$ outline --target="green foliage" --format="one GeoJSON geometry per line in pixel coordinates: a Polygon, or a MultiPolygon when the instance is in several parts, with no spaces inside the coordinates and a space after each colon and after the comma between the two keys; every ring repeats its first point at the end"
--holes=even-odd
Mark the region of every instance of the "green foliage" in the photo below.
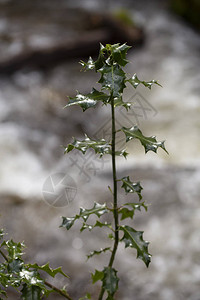
{"type": "Polygon", "coordinates": [[[73,150],[74,149],[81,151],[84,155],[89,148],[90,148],[94,150],[97,155],[97,152],[100,156],[101,157],[105,154],[110,154],[111,152],[111,145],[108,143],[103,139],[102,139],[99,141],[95,141],[86,136],[84,140],[80,141],[74,139],[73,143],[68,145],[66,149],[65,148],[65,153],[67,153],[73,150]]]}
{"type": "Polygon", "coordinates": [[[139,231],[137,231],[134,229],[126,225],[127,226],[121,226],[118,228],[124,232],[124,235],[122,239],[120,240],[123,241],[125,243],[125,247],[131,247],[136,249],[137,251],[137,258],[139,258],[142,260],[143,260],[147,267],[148,267],[151,260],[151,256],[148,252],[148,245],[149,243],[143,240],[143,232],[139,231]]]}
{"type": "MultiPolygon", "coordinates": [[[[61,268],[54,269],[50,268],[49,263],[40,267],[38,264],[26,264],[22,258],[24,248],[25,248],[24,244],[19,242],[17,243],[11,239],[9,240],[3,240],[0,245],[0,253],[4,260],[4,261],[0,263],[0,299],[8,296],[6,291],[8,287],[12,287],[20,293],[21,299],[30,300],[38,300],[43,299],[44,296],[48,297],[49,294],[53,292],[61,293],[67,295],[67,293],[56,288],[51,285],[51,287],[49,290],[48,284],[42,277],[39,271],[41,270],[45,273],[54,278],[57,273],[61,273],[64,277],[68,277],[62,270],[61,268]]],[[[0,232],[0,239],[2,240],[4,237],[3,229],[0,232]]]]}
{"type": "Polygon", "coordinates": [[[89,255],[87,255],[87,257],[88,259],[94,256],[94,255],[98,255],[107,251],[110,251],[112,249],[110,247],[106,247],[106,248],[98,250],[91,251],[89,255]]]}
{"type": "Polygon", "coordinates": [[[70,98],[66,108],[75,105],[79,105],[84,111],[95,106],[99,103],[111,106],[111,119],[112,117],[111,141],[102,140],[92,140],[86,134],[84,140],[79,141],[75,139],[65,149],[65,154],[75,149],[81,151],[84,155],[88,149],[92,149],[101,157],[105,154],[110,154],[112,157],[112,169],[113,189],[109,188],[113,197],[111,203],[101,204],[94,202],[94,206],[90,209],[85,209],[81,208],[79,214],[73,217],[62,217],[62,222],[61,226],[68,230],[72,227],[76,220],[82,220],[81,232],[87,229],[90,231],[97,227],[102,230],[106,228],[112,232],[108,234],[108,238],[114,243],[113,248],[109,247],[93,250],[87,257],[88,259],[94,256],[99,255],[108,251],[111,252],[110,259],[107,267],[104,267],[103,271],[96,270],[92,277],[93,284],[100,280],[102,284],[98,300],[102,300],[106,291],[108,300],[113,300],[115,294],[118,289],[118,281],[117,272],[113,267],[114,262],[119,242],[125,242],[125,248],[129,247],[135,248],[137,252],[137,258],[141,259],[145,264],[148,267],[151,260],[151,256],[148,251],[148,242],[143,240],[143,231],[138,231],[127,225],[123,225],[119,222],[128,219],[133,219],[136,210],[141,211],[142,206],[146,212],[147,207],[142,199],[142,187],[140,182],[132,182],[128,176],[117,179],[115,156],[123,156],[126,158],[128,154],[126,149],[119,151],[115,151],[116,133],[120,131],[124,133],[126,138],[126,143],[132,140],[138,139],[144,148],[146,153],[149,151],[157,152],[157,149],[160,148],[167,152],[163,141],[158,142],[154,136],[146,137],[136,125],[130,128],[123,127],[117,131],[115,127],[115,110],[119,107],[125,108],[128,112],[132,104],[128,103],[123,100],[123,92],[128,82],[135,90],[140,84],[149,89],[154,85],[161,86],[156,80],[146,81],[140,80],[135,73],[132,78],[124,72],[123,68],[128,62],[126,55],[130,47],[125,44],[104,45],[100,44],[99,56],[95,62],[91,57],[87,62],[80,61],[84,71],[93,70],[100,74],[100,78],[98,82],[102,87],[98,90],[93,88],[91,92],[85,95],[78,93],[74,98],[70,98]],[[126,194],[131,193],[137,194],[140,202],[126,202],[120,207],[118,206],[117,193],[117,182],[120,182],[126,194]],[[87,221],[90,215],[94,215],[99,218],[106,213],[112,214],[113,224],[96,220],[96,224],[88,224],[87,221]],[[123,237],[119,240],[119,231],[123,232],[123,237]]]}
{"type": "Polygon", "coordinates": [[[156,140],[155,136],[148,137],[144,136],[139,128],[138,128],[136,124],[134,127],[128,128],[122,127],[121,131],[122,130],[126,136],[126,142],[127,142],[133,139],[138,139],[142,145],[145,149],[145,153],[147,153],[149,151],[157,152],[157,150],[159,147],[163,149],[166,153],[167,151],[164,145],[164,141],[160,142],[156,141],[156,140]]]}
{"type": "Polygon", "coordinates": [[[117,276],[117,271],[113,268],[109,266],[104,268],[103,273],[104,275],[102,280],[103,284],[103,288],[108,294],[108,298],[106,299],[113,299],[113,295],[114,295],[118,288],[118,282],[119,280],[117,276]]]}
{"type": "MultiPolygon", "coordinates": [[[[111,117],[112,121],[111,136],[111,141],[102,140],[92,140],[86,134],[84,140],[78,140],[74,138],[72,142],[65,147],[65,155],[73,150],[79,150],[84,155],[88,149],[92,149],[95,153],[101,157],[106,154],[112,155],[112,172],[113,188],[108,187],[111,192],[111,201],[102,204],[94,202],[89,209],[84,208],[80,208],[79,214],[72,217],[62,217],[62,224],[59,226],[69,230],[77,220],[82,223],[80,231],[89,230],[106,230],[106,234],[111,245],[100,249],[91,251],[87,256],[88,259],[104,253],[109,253],[110,257],[107,266],[104,267],[102,271],[96,270],[92,277],[92,283],[101,282],[101,288],[99,294],[98,300],[103,300],[104,294],[107,293],[106,300],[114,300],[115,293],[117,292],[119,279],[117,276],[117,271],[113,267],[119,243],[124,242],[126,247],[135,248],[137,252],[137,257],[148,267],[151,260],[151,256],[148,250],[148,242],[143,240],[143,231],[138,231],[122,222],[127,219],[133,219],[136,211],[141,211],[142,206],[146,212],[147,207],[144,201],[142,203],[142,187],[140,182],[131,182],[129,175],[118,180],[116,168],[116,156],[122,156],[126,158],[128,154],[126,149],[117,152],[115,148],[116,142],[116,133],[120,131],[124,133],[126,138],[126,143],[132,140],[138,139],[144,148],[146,153],[150,151],[157,152],[158,147],[167,152],[163,141],[158,142],[154,136],[146,137],[136,125],[130,128],[123,127],[117,131],[115,127],[115,110],[119,107],[129,110],[132,104],[124,101],[123,93],[128,82],[134,89],[140,84],[149,89],[154,85],[161,86],[156,80],[146,81],[141,81],[135,74],[131,77],[124,72],[123,68],[128,62],[126,55],[130,47],[125,44],[104,45],[100,44],[100,51],[96,62],[90,57],[87,62],[80,61],[84,70],[93,70],[99,73],[100,77],[98,82],[102,87],[98,90],[93,88],[91,92],[85,95],[78,92],[76,96],[69,98],[69,102],[66,107],[77,105],[84,111],[90,108],[94,108],[98,103],[111,107],[111,117]],[[138,198],[139,202],[124,202],[120,207],[118,204],[118,183],[119,181],[126,194],[136,194],[138,198]],[[109,217],[109,224],[105,219],[110,213],[112,218],[109,217]],[[119,236],[119,231],[124,235],[121,239],[119,236]],[[99,220],[104,215],[104,220],[99,220]]],[[[55,292],[68,300],[72,300],[64,288],[60,290],[46,281],[42,275],[46,275],[54,278],[58,274],[67,277],[61,268],[52,269],[48,263],[40,267],[37,263],[31,264],[26,264],[23,259],[24,243],[16,243],[12,240],[5,240],[3,230],[0,230],[0,253],[3,259],[0,265],[0,300],[7,295],[6,291],[8,287],[12,287],[18,290],[22,299],[29,300],[40,300],[48,297],[50,293],[55,292]]],[[[78,300],[92,299],[91,295],[88,293],[78,300]]]]}
{"type": "Polygon", "coordinates": [[[135,73],[132,77],[126,80],[128,82],[136,89],[137,88],[139,84],[143,84],[146,87],[150,89],[151,89],[153,84],[155,84],[159,86],[162,86],[158,83],[159,82],[154,80],[150,81],[146,82],[147,81],[140,81],[135,73]]]}
{"type": "MultiPolygon", "coordinates": [[[[68,230],[73,226],[75,221],[81,218],[82,218],[83,222],[83,226],[81,229],[82,232],[84,230],[86,225],[85,223],[89,217],[90,215],[94,215],[94,213],[97,217],[101,217],[104,214],[108,212],[107,207],[106,209],[106,204],[100,204],[96,202],[94,202],[94,204],[93,208],[89,209],[80,208],[80,213],[77,215],[73,217],[62,217],[63,220],[61,225],[59,226],[65,228],[68,230]]],[[[93,227],[100,226],[98,225],[94,225],[93,227]]],[[[90,230],[93,229],[88,226],[90,230]]]]}
{"type": "Polygon", "coordinates": [[[143,188],[142,187],[140,184],[140,182],[131,182],[128,175],[127,177],[126,177],[124,177],[119,181],[122,181],[123,184],[122,184],[121,188],[125,188],[124,189],[127,195],[127,193],[137,193],[140,201],[142,198],[141,192],[143,188]]]}

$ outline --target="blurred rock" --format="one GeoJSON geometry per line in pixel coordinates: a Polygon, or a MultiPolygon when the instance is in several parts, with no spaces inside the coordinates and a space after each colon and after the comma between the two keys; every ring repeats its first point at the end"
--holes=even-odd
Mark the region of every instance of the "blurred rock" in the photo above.
{"type": "Polygon", "coordinates": [[[119,17],[115,17],[109,14],[105,15],[100,13],[91,12],[81,9],[73,9],[68,7],[66,2],[61,2],[58,6],[52,1],[42,3],[39,1],[29,1],[23,2],[10,1],[5,3],[0,3],[0,41],[1,45],[0,52],[0,73],[11,73],[23,67],[33,68],[47,68],[51,67],[57,63],[74,58],[80,58],[98,53],[99,47],[99,43],[114,43],[116,42],[132,44],[141,44],[144,38],[143,31],[134,24],[129,24],[119,17]]]}

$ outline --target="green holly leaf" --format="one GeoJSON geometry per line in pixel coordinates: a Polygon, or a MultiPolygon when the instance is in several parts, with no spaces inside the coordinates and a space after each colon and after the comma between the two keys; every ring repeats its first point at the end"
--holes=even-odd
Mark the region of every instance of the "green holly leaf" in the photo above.
{"type": "Polygon", "coordinates": [[[92,282],[93,284],[100,280],[102,280],[104,276],[104,272],[102,271],[95,270],[95,273],[90,275],[92,276],[92,282]]]}
{"type": "Polygon", "coordinates": [[[105,55],[104,57],[105,50],[106,52],[106,47],[100,43],[100,48],[99,55],[96,61],[95,62],[95,70],[97,71],[102,68],[102,67],[104,64],[106,60],[105,55]]]}
{"type": "MultiPolygon", "coordinates": [[[[74,217],[68,218],[70,217],[62,217],[62,224],[59,226],[65,228],[68,230],[73,226],[75,221],[81,218],[86,222],[90,215],[94,214],[98,217],[100,217],[104,214],[108,212],[108,210],[105,203],[104,204],[100,204],[96,202],[94,202],[94,204],[93,208],[90,209],[80,208],[80,213],[74,217]]],[[[84,223],[81,229],[81,231],[82,231],[87,228],[91,230],[92,230],[92,227],[96,227],[97,225],[95,224],[94,226],[90,227],[90,225],[84,223]]]]}
{"type": "Polygon", "coordinates": [[[112,65],[104,64],[103,67],[98,71],[101,73],[101,77],[99,81],[97,82],[101,83],[102,87],[102,89],[106,89],[111,91],[113,95],[114,99],[116,97],[120,97],[123,90],[126,86],[125,85],[125,79],[126,79],[124,71],[116,64],[112,65]]]}
{"type": "Polygon", "coordinates": [[[73,98],[74,97],[69,97],[70,101],[69,102],[65,107],[68,107],[74,105],[79,105],[83,110],[84,111],[88,109],[88,108],[95,107],[98,101],[100,101],[104,103],[102,104],[107,104],[110,98],[108,95],[102,92],[100,92],[94,88],[93,88],[91,93],[89,93],[85,95],[79,93],[73,98]]]}
{"type": "Polygon", "coordinates": [[[121,131],[122,130],[126,136],[126,142],[127,142],[133,139],[139,139],[139,140],[144,147],[145,149],[145,153],[149,152],[147,151],[152,151],[156,153],[158,148],[160,147],[161,148],[167,153],[168,153],[164,145],[164,141],[158,142],[155,137],[155,136],[148,137],[144,136],[139,128],[136,125],[130,128],[128,128],[122,127],[121,131]]]}
{"type": "Polygon", "coordinates": [[[118,44],[110,45],[110,47],[109,47],[111,51],[113,59],[115,62],[122,66],[125,66],[128,62],[127,58],[126,60],[127,51],[132,47],[125,45],[127,44],[122,44],[121,46],[118,42],[118,44]]]}
{"type": "Polygon", "coordinates": [[[133,211],[137,210],[141,211],[141,207],[143,207],[145,210],[146,212],[148,208],[147,207],[145,204],[145,202],[140,203],[136,203],[128,202],[129,203],[125,203],[124,206],[130,206],[135,210],[133,211]]]}
{"type": "Polygon", "coordinates": [[[80,212],[79,216],[83,218],[84,221],[88,221],[86,220],[88,219],[90,215],[94,214],[99,217],[100,217],[104,214],[108,212],[105,202],[104,204],[100,204],[96,202],[94,202],[94,204],[93,208],[89,209],[80,208],[80,212]]]}
{"type": "Polygon", "coordinates": [[[95,255],[101,255],[99,254],[104,253],[109,250],[110,252],[111,250],[111,248],[110,247],[107,247],[103,249],[102,247],[100,250],[97,250],[91,251],[89,255],[87,255],[87,259],[89,259],[95,255]]]}
{"type": "Polygon", "coordinates": [[[127,112],[129,110],[132,104],[128,102],[124,102],[122,99],[122,97],[117,97],[115,98],[114,99],[114,107],[122,106],[122,107],[126,108],[127,112]]]}
{"type": "Polygon", "coordinates": [[[13,273],[17,273],[21,271],[24,264],[24,263],[21,259],[17,258],[18,259],[15,259],[8,263],[7,269],[8,267],[8,272],[13,273]]]}
{"type": "Polygon", "coordinates": [[[142,187],[140,184],[140,182],[134,182],[130,181],[130,180],[129,176],[126,176],[119,180],[123,183],[121,187],[122,189],[123,187],[127,195],[127,193],[137,193],[140,201],[142,198],[141,192],[143,188],[142,187]]]}
{"type": "Polygon", "coordinates": [[[94,225],[90,225],[86,223],[83,223],[83,224],[80,230],[82,232],[86,229],[88,229],[90,232],[94,227],[94,225]]]}
{"type": "MultiPolygon", "coordinates": [[[[126,159],[128,155],[127,151],[124,149],[125,150],[117,151],[115,152],[115,156],[122,156],[126,159]]],[[[110,153],[108,154],[111,154],[111,150],[110,153]]]]}
{"type": "Polygon", "coordinates": [[[140,81],[135,73],[131,78],[126,80],[128,82],[136,89],[139,84],[143,84],[146,87],[150,89],[151,89],[152,85],[155,84],[161,87],[162,87],[156,80],[148,81],[149,82],[144,81],[140,81]]]}
{"type": "Polygon", "coordinates": [[[80,61],[80,63],[84,70],[85,68],[86,72],[87,70],[91,70],[95,68],[95,63],[92,58],[91,56],[90,56],[87,63],[83,62],[85,61],[80,61]]]}
{"type": "Polygon", "coordinates": [[[135,210],[141,211],[141,207],[143,207],[147,212],[147,207],[144,203],[146,202],[139,203],[135,203],[129,202],[130,203],[125,203],[119,210],[119,214],[121,214],[121,220],[123,220],[127,218],[131,218],[132,219],[135,213],[135,210]],[[133,209],[131,210],[129,209],[124,206],[129,206],[133,209]]]}
{"type": "Polygon", "coordinates": [[[23,250],[25,247],[24,243],[16,243],[11,239],[12,240],[4,241],[2,242],[1,247],[5,247],[4,248],[8,253],[8,258],[9,262],[11,260],[20,258],[23,254],[23,250]]]}
{"type": "Polygon", "coordinates": [[[38,300],[42,299],[41,296],[41,288],[37,286],[33,285],[29,286],[26,284],[24,284],[23,287],[22,292],[21,290],[22,294],[22,296],[21,294],[23,300],[38,300]]]}
{"type": "Polygon", "coordinates": [[[61,223],[60,227],[63,227],[67,229],[68,230],[73,226],[75,221],[77,218],[75,217],[62,217],[63,221],[62,219],[62,225],[61,223]]]}
{"type": "Polygon", "coordinates": [[[104,227],[108,227],[108,228],[112,229],[112,227],[110,223],[105,222],[103,223],[97,220],[94,226],[93,225],[94,229],[96,227],[100,227],[100,228],[104,227]]]}
{"type": "Polygon", "coordinates": [[[148,267],[151,260],[151,256],[148,252],[148,245],[149,243],[143,240],[143,232],[141,231],[137,231],[134,229],[126,225],[124,226],[120,226],[119,229],[124,232],[124,235],[121,240],[122,241],[125,243],[125,248],[130,247],[135,248],[137,251],[137,258],[139,258],[142,260],[143,260],[147,267],[148,267]]]}
{"type": "Polygon", "coordinates": [[[91,148],[92,149],[102,157],[105,154],[110,154],[111,150],[111,145],[108,143],[103,139],[102,139],[98,141],[94,140],[92,140],[86,135],[84,140],[80,141],[79,141],[74,138],[74,141],[66,147],[65,152],[66,154],[74,149],[81,151],[84,155],[89,148],[91,148]]]}
{"type": "Polygon", "coordinates": [[[128,208],[124,207],[119,210],[119,214],[121,214],[121,220],[123,220],[127,218],[131,218],[132,219],[134,214],[134,210],[129,210],[128,208]]]}
{"type": "Polygon", "coordinates": [[[40,266],[36,263],[34,264],[27,264],[26,266],[29,268],[34,268],[36,270],[41,270],[45,272],[51,276],[51,277],[55,277],[55,275],[59,273],[65,277],[70,278],[63,272],[61,267],[55,268],[57,269],[52,269],[49,265],[49,263],[48,263],[44,265],[40,266]]]}
{"type": "Polygon", "coordinates": [[[108,222],[103,223],[97,220],[95,224],[94,225],[90,225],[85,223],[83,223],[83,225],[80,230],[81,232],[85,230],[86,229],[88,229],[90,232],[93,228],[97,227],[101,227],[100,228],[104,227],[108,227],[108,228],[112,229],[112,228],[111,224],[107,223],[108,222]]]}
{"type": "Polygon", "coordinates": [[[114,295],[118,288],[118,282],[119,280],[117,276],[117,272],[114,268],[110,267],[105,267],[103,271],[104,276],[102,280],[103,284],[103,288],[108,292],[108,295],[114,295]]]}
{"type": "Polygon", "coordinates": [[[23,268],[19,273],[19,275],[22,281],[30,285],[36,285],[40,287],[40,288],[44,288],[44,284],[43,281],[40,276],[36,269],[35,269],[31,271],[27,269],[23,268]]]}

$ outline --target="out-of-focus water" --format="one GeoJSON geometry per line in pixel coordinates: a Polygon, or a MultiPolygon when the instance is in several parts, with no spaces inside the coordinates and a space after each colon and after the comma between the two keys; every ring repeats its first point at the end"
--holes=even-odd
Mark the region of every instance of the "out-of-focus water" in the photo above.
{"type": "MultiPolygon", "coordinates": [[[[136,229],[145,231],[144,237],[151,242],[149,251],[153,254],[152,265],[147,271],[142,263],[135,260],[134,250],[124,252],[124,246],[120,247],[117,262],[121,279],[119,299],[154,300],[180,300],[184,299],[199,300],[200,263],[200,241],[199,237],[200,215],[200,141],[199,137],[200,123],[200,84],[200,35],[167,10],[167,2],[149,1],[124,1],[124,5],[128,7],[134,19],[145,27],[146,41],[143,47],[129,51],[130,64],[126,70],[131,74],[136,72],[139,78],[146,80],[158,79],[164,88],[154,86],[150,92],[139,86],[136,91],[128,87],[125,94],[125,100],[135,101],[135,111],[126,117],[123,111],[117,111],[117,120],[119,124],[127,123],[131,125],[137,123],[146,135],[156,135],[159,140],[166,139],[166,146],[170,155],[158,151],[158,155],[151,153],[144,155],[144,151],[137,142],[127,146],[131,157],[125,162],[121,158],[118,162],[119,174],[123,176],[130,174],[132,179],[141,181],[144,188],[144,197],[151,205],[148,213],[138,214],[134,223],[136,229]]],[[[77,154],[64,155],[62,146],[71,141],[71,136],[82,137],[85,131],[91,136],[107,136],[110,122],[109,112],[104,109],[89,110],[83,114],[79,108],[63,109],[67,95],[73,95],[75,90],[82,92],[89,92],[91,87],[98,79],[91,73],[79,72],[80,66],[76,60],[58,66],[45,72],[37,70],[21,70],[8,77],[0,78],[0,168],[1,224],[14,239],[23,239],[28,246],[27,258],[43,263],[51,259],[53,266],[64,265],[65,271],[71,274],[71,293],[78,297],[86,284],[87,277],[81,275],[81,271],[85,273],[101,266],[109,257],[93,259],[86,267],[84,264],[85,254],[92,250],[102,247],[104,235],[100,233],[79,235],[77,226],[69,232],[59,229],[61,215],[71,216],[77,212],[80,205],[87,207],[91,206],[92,201],[109,201],[110,197],[106,187],[110,182],[110,163],[107,159],[103,162],[88,154],[85,159],[77,154]],[[73,202],[63,208],[57,208],[47,205],[42,197],[43,184],[48,176],[58,172],[68,173],[77,183],[77,194],[73,202]]],[[[110,9],[121,6],[121,2],[87,1],[61,1],[62,6],[79,7],[83,5],[88,8],[105,10],[106,6],[110,9]]],[[[0,22],[0,31],[2,35],[9,30],[9,19],[1,13],[0,22]]],[[[23,42],[19,31],[13,30],[16,40],[11,51],[18,51],[23,42]]],[[[48,40],[48,25],[45,39],[48,40]]],[[[52,23],[51,35],[55,31],[52,23]]],[[[120,191],[120,197],[122,201],[124,196],[120,191]]],[[[37,42],[41,35],[37,32],[37,42]]],[[[65,34],[59,31],[60,36],[65,34]]]]}

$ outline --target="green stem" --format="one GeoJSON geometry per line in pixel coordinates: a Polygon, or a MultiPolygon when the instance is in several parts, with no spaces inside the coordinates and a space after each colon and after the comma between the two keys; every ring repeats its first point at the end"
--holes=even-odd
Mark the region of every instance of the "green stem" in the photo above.
{"type": "Polygon", "coordinates": [[[50,287],[52,289],[57,293],[66,298],[69,300],[73,300],[72,299],[66,292],[59,289],[45,280],[44,282],[46,286],[50,287]]]}
{"type": "Polygon", "coordinates": [[[0,250],[0,253],[7,262],[8,260],[8,259],[6,255],[1,251],[3,250],[0,250]]]}
{"type": "MultiPolygon", "coordinates": [[[[112,94],[111,97],[111,104],[112,124],[112,167],[113,187],[113,212],[115,227],[115,231],[114,229],[115,235],[115,239],[113,248],[108,267],[112,267],[114,261],[118,246],[119,242],[119,229],[118,231],[119,223],[118,211],[117,200],[117,185],[116,166],[115,146],[116,135],[115,122],[115,121],[114,98],[112,94]]],[[[102,300],[105,291],[103,287],[102,285],[98,300],[102,300]]]]}

